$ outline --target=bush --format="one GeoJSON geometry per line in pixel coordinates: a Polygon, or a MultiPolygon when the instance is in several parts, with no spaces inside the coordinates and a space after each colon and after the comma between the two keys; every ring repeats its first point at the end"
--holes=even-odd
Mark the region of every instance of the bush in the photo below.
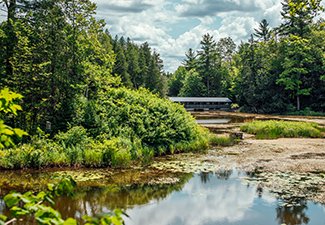
{"type": "Polygon", "coordinates": [[[39,168],[53,166],[59,167],[66,166],[106,167],[110,166],[115,167],[128,166],[132,160],[140,160],[146,164],[153,156],[208,149],[209,144],[209,132],[198,125],[193,117],[183,107],[168,100],[162,99],[146,90],[135,91],[124,88],[118,89],[111,89],[95,103],[93,99],[91,104],[84,102],[85,109],[79,108],[74,125],[68,131],[59,133],[51,140],[44,136],[33,137],[30,144],[21,145],[5,151],[0,151],[0,167],[9,169],[30,168],[39,168]],[[83,127],[82,123],[89,127],[90,131],[83,127]],[[92,115],[96,115],[95,121],[91,120],[92,115]]]}
{"type": "Polygon", "coordinates": [[[293,138],[300,137],[304,137],[319,138],[323,137],[322,130],[318,125],[314,123],[302,122],[282,121],[278,121],[270,120],[268,121],[255,121],[245,124],[240,127],[241,131],[256,135],[256,138],[261,139],[273,139],[283,137],[293,138]]]}
{"type": "Polygon", "coordinates": [[[71,128],[66,132],[61,132],[57,134],[54,138],[56,141],[63,144],[67,147],[69,147],[79,145],[85,145],[87,142],[88,141],[87,132],[85,128],[81,126],[76,126],[71,128]]]}
{"type": "MultiPolygon", "coordinates": [[[[154,154],[158,155],[170,153],[170,147],[182,143],[187,143],[193,147],[193,150],[200,150],[201,147],[207,147],[207,138],[205,144],[201,136],[205,134],[199,127],[194,119],[181,105],[173,103],[168,100],[159,98],[159,97],[144,89],[135,91],[124,88],[117,89],[111,89],[95,104],[98,106],[93,108],[98,110],[95,114],[99,116],[100,125],[98,122],[96,127],[92,127],[92,133],[106,135],[106,139],[119,138],[124,138],[129,140],[133,143],[137,141],[137,145],[141,146],[141,148],[145,146],[154,150],[154,154]],[[199,146],[197,142],[203,142],[199,146]],[[195,145],[199,149],[194,149],[195,145]]],[[[137,153],[133,151],[132,158],[136,157],[137,153]]],[[[79,115],[78,118],[84,118],[79,115]]]]}

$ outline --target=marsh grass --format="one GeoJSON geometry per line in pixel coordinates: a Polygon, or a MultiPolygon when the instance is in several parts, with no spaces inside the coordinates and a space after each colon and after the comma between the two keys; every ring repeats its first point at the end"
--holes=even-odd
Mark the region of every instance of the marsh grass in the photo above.
{"type": "Polygon", "coordinates": [[[218,135],[211,134],[209,138],[209,142],[211,146],[221,146],[225,147],[227,146],[231,146],[237,143],[239,141],[229,136],[216,136],[218,135]]]}
{"type": "Polygon", "coordinates": [[[241,131],[251,134],[255,134],[257,139],[274,139],[283,137],[284,138],[297,138],[301,137],[310,138],[319,138],[324,137],[323,130],[320,126],[315,123],[304,122],[282,121],[269,120],[267,121],[256,121],[250,122],[245,124],[240,127],[241,131]]]}

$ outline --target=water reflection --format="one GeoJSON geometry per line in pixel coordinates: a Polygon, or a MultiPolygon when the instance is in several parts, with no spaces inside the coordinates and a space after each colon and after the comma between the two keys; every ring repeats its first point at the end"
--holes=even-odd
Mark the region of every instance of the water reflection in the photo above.
{"type": "Polygon", "coordinates": [[[199,124],[227,124],[231,122],[231,119],[227,118],[222,118],[218,119],[198,119],[195,121],[199,124]]]}
{"type": "MultiPolygon", "coordinates": [[[[324,225],[325,211],[324,206],[301,200],[295,200],[297,206],[287,207],[280,207],[282,200],[278,200],[271,194],[258,185],[246,185],[242,183],[242,178],[248,174],[230,170],[216,173],[187,174],[180,176],[180,182],[176,185],[140,185],[118,186],[114,185],[104,188],[84,188],[77,193],[73,198],[60,198],[56,203],[56,208],[58,208],[64,217],[79,217],[84,214],[93,215],[102,212],[106,212],[117,207],[124,209],[131,218],[126,218],[126,225],[186,225],[210,225],[214,224],[233,225],[250,225],[254,224],[273,225],[283,224],[292,225],[306,224],[311,225],[324,225]]],[[[0,200],[0,211],[3,205],[0,200]]]]}
{"type": "MultiPolygon", "coordinates": [[[[291,225],[302,224],[309,224],[310,220],[306,213],[307,213],[308,209],[307,202],[304,200],[298,200],[300,201],[293,206],[291,207],[280,207],[280,206],[276,208],[277,215],[277,219],[280,225],[281,224],[291,225]]],[[[323,217],[324,219],[325,221],[325,217],[323,217]]]]}

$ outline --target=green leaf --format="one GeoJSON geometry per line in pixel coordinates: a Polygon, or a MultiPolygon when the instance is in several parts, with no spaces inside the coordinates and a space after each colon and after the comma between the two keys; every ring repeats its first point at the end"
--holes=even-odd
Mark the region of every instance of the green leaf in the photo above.
{"type": "Polygon", "coordinates": [[[3,222],[7,220],[7,217],[4,215],[0,214],[0,225],[2,220],[2,222],[3,222]]]}
{"type": "Polygon", "coordinates": [[[17,216],[21,216],[28,215],[30,212],[28,210],[21,208],[17,206],[15,206],[10,209],[10,210],[13,214],[13,215],[17,216]]]}
{"type": "Polygon", "coordinates": [[[16,135],[20,138],[25,135],[26,137],[28,134],[28,133],[18,128],[14,128],[13,130],[16,135]]]}
{"type": "Polygon", "coordinates": [[[68,219],[64,221],[63,225],[77,225],[77,221],[76,220],[72,218],[68,218],[68,219]]]}
{"type": "Polygon", "coordinates": [[[16,192],[9,194],[4,197],[5,204],[10,208],[16,205],[20,202],[21,194],[19,193],[14,193],[16,192]]]}

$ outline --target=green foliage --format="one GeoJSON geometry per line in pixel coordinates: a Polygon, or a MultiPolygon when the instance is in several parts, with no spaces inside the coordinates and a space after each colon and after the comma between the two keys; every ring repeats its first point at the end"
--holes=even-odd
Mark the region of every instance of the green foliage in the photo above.
{"type": "Polygon", "coordinates": [[[87,142],[87,134],[86,129],[81,126],[76,126],[74,127],[73,127],[66,132],[59,132],[54,138],[57,142],[62,143],[65,147],[69,147],[79,145],[85,145],[87,142]]]}
{"type": "Polygon", "coordinates": [[[120,76],[122,80],[122,83],[125,87],[138,89],[142,87],[146,88],[155,93],[157,93],[161,96],[166,96],[166,86],[167,84],[165,76],[162,70],[163,68],[162,61],[158,53],[152,50],[149,46],[147,42],[144,43],[140,46],[132,42],[128,37],[126,42],[123,36],[119,38],[116,36],[114,40],[112,40],[113,49],[116,55],[116,61],[113,68],[113,74],[120,76]]]}
{"type": "Polygon", "coordinates": [[[182,87],[183,87],[185,78],[186,78],[187,74],[187,71],[184,66],[183,68],[182,66],[178,68],[169,80],[168,83],[169,91],[168,95],[171,96],[178,96],[182,87]]]}
{"type": "Polygon", "coordinates": [[[248,123],[244,124],[240,129],[245,132],[256,135],[256,138],[261,139],[274,139],[282,137],[295,138],[300,137],[304,137],[319,138],[323,137],[322,130],[317,124],[305,122],[278,121],[271,120],[269,121],[255,121],[248,123]]]}
{"type": "Polygon", "coordinates": [[[312,108],[307,107],[302,110],[298,111],[290,111],[285,114],[289,115],[293,115],[308,116],[325,116],[325,113],[320,112],[316,112],[312,110],[310,109],[312,108]]]}
{"type": "Polygon", "coordinates": [[[203,82],[202,77],[194,70],[190,70],[186,75],[186,77],[183,83],[183,85],[181,89],[180,88],[179,96],[190,97],[201,97],[205,95],[206,91],[206,87],[203,82]]]}
{"type": "Polygon", "coordinates": [[[277,80],[277,84],[280,84],[284,86],[285,90],[290,90],[293,94],[293,96],[297,98],[297,110],[300,111],[300,96],[305,95],[310,95],[311,87],[303,87],[303,77],[307,75],[309,71],[308,70],[308,66],[312,61],[312,56],[310,53],[311,49],[307,39],[299,38],[301,37],[291,35],[288,39],[283,39],[284,43],[284,51],[283,49],[284,60],[282,65],[284,69],[282,73],[279,75],[279,79],[277,80]]]}
{"type": "Polygon", "coordinates": [[[269,24],[266,19],[264,19],[259,23],[259,27],[258,29],[254,29],[255,32],[254,36],[256,36],[258,38],[263,40],[264,41],[268,41],[270,39],[271,35],[271,31],[269,27],[269,24]]]}
{"type": "Polygon", "coordinates": [[[235,144],[236,142],[236,140],[229,136],[219,136],[212,134],[211,134],[209,138],[209,142],[211,146],[231,146],[235,144]]]}
{"type": "Polygon", "coordinates": [[[226,68],[231,64],[232,58],[235,51],[236,45],[230,37],[220,39],[218,43],[214,40],[213,36],[209,34],[205,34],[202,38],[200,49],[196,53],[190,48],[186,54],[186,58],[183,64],[185,67],[180,67],[180,71],[177,70],[170,80],[170,84],[169,86],[171,95],[176,96],[175,94],[179,93],[178,96],[198,97],[203,96],[219,96],[225,93],[228,93],[229,85],[228,72],[226,68]],[[188,73],[186,74],[181,70],[186,69],[188,73]],[[186,76],[179,76],[181,71],[186,76]]]}
{"type": "MultiPolygon", "coordinates": [[[[3,88],[5,89],[0,90],[0,112],[2,112],[5,114],[12,114],[16,116],[17,116],[17,111],[18,111],[22,110],[21,106],[15,103],[19,100],[22,99],[23,96],[19,94],[15,93],[11,91],[7,88],[3,88]]],[[[13,137],[23,138],[21,137],[28,134],[22,130],[17,128],[13,128],[5,124],[3,120],[0,119],[0,149],[7,148],[11,146],[14,146],[14,142],[13,137]]]]}
{"type": "MultiPolygon", "coordinates": [[[[48,190],[37,193],[27,192],[23,194],[16,192],[12,192],[4,197],[3,199],[6,205],[10,210],[11,214],[10,218],[0,214],[0,224],[5,224],[7,225],[12,224],[19,220],[23,221],[26,216],[34,218],[38,225],[76,225],[78,224],[76,219],[70,218],[64,220],[59,212],[49,205],[54,205],[54,201],[56,197],[64,195],[73,195],[77,183],[70,177],[63,177],[55,184],[48,184],[48,190]]],[[[123,221],[122,216],[123,212],[117,209],[110,213],[106,214],[97,215],[93,217],[86,215],[82,217],[85,225],[122,225],[123,221]]]]}
{"type": "MultiPolygon", "coordinates": [[[[325,59],[324,50],[325,42],[324,23],[321,18],[317,23],[315,19],[324,10],[320,0],[284,0],[282,4],[282,24],[278,27],[271,29],[267,21],[263,19],[248,41],[241,43],[237,50],[231,38],[222,38],[216,43],[211,35],[207,34],[203,36],[200,48],[197,53],[190,49],[186,54],[186,58],[183,64],[188,71],[195,69],[201,77],[205,87],[195,96],[225,96],[230,98],[239,105],[241,111],[260,113],[284,113],[290,111],[290,105],[295,105],[298,111],[302,108],[309,107],[314,111],[325,112],[325,81],[324,77],[325,59]]],[[[182,95],[187,95],[196,86],[192,86],[182,95]]],[[[186,80],[186,75],[183,79],[184,84],[186,80]]],[[[174,83],[174,77],[170,82],[174,83]]],[[[170,86],[171,90],[175,87],[170,86]]]]}
{"type": "Polygon", "coordinates": [[[124,223],[124,222],[122,218],[123,213],[122,211],[117,209],[112,212],[108,214],[99,215],[94,217],[87,216],[83,216],[83,220],[86,222],[85,225],[112,225],[110,224],[119,225],[123,225],[124,223]]]}

